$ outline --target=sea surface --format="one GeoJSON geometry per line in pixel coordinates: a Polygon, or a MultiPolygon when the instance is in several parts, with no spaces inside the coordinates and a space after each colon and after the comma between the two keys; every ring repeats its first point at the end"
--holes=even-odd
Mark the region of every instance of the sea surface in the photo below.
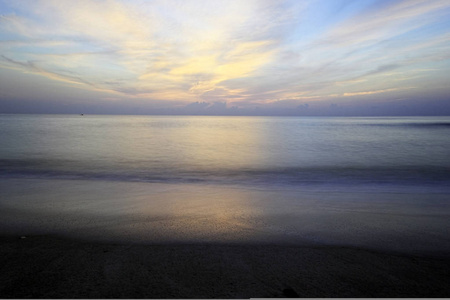
{"type": "Polygon", "coordinates": [[[352,245],[368,247],[390,247],[395,250],[413,249],[435,252],[450,250],[449,224],[450,208],[450,117],[414,117],[370,118],[166,116],[34,115],[0,115],[0,233],[29,234],[55,233],[95,238],[156,242],[280,242],[352,245]]]}

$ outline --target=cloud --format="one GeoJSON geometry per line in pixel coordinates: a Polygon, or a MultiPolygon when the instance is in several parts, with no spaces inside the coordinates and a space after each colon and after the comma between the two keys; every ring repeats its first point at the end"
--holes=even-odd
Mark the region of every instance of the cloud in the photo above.
{"type": "Polygon", "coordinates": [[[16,61],[5,56],[1,54],[1,57],[9,66],[18,67],[29,71],[30,72],[43,75],[51,79],[55,79],[56,80],[70,83],[81,84],[91,85],[90,83],[85,81],[81,78],[74,76],[58,74],[59,73],[49,72],[44,70],[31,61],[22,62],[16,61]]]}
{"type": "Polygon", "coordinates": [[[384,93],[396,91],[401,90],[414,88],[412,87],[408,88],[394,88],[381,90],[367,91],[355,92],[349,93],[345,93],[341,96],[348,97],[366,95],[370,95],[384,93]]]}
{"type": "Polygon", "coordinates": [[[383,95],[399,91],[407,92],[410,86],[423,90],[449,68],[447,63],[450,58],[450,37],[448,30],[449,2],[436,0],[385,1],[368,3],[339,1],[292,1],[238,0],[220,1],[143,0],[125,1],[115,0],[81,1],[40,0],[31,2],[7,1],[0,3],[0,70],[17,69],[88,90],[105,92],[105,97],[149,101],[165,100],[174,103],[228,103],[229,107],[238,106],[242,108],[267,105],[272,108],[289,104],[295,108],[304,101],[324,101],[330,99],[383,95]]]}
{"type": "Polygon", "coordinates": [[[404,34],[433,22],[440,16],[445,16],[447,10],[450,6],[450,2],[443,0],[410,0],[408,1],[393,1],[392,4],[379,7],[374,5],[362,13],[357,16],[347,20],[327,33],[327,35],[319,42],[343,46],[347,46],[357,44],[372,44],[404,34]]]}
{"type": "Polygon", "coordinates": [[[289,12],[282,9],[282,5],[269,4],[262,1],[223,1],[216,2],[204,1],[195,1],[187,5],[182,1],[155,1],[151,3],[138,1],[127,3],[116,1],[74,1],[34,1],[25,10],[29,18],[12,15],[2,17],[4,30],[16,36],[16,40],[10,41],[8,50],[3,53],[17,62],[32,61],[40,61],[41,75],[58,73],[53,69],[62,68],[78,74],[78,77],[91,77],[84,81],[103,88],[128,93],[133,96],[148,95],[148,90],[180,89],[195,97],[219,87],[221,81],[247,76],[269,61],[273,52],[271,45],[275,39],[278,27],[283,26],[289,12]],[[48,44],[55,38],[63,42],[60,47],[43,51],[17,53],[18,43],[36,46],[35,39],[48,44]],[[104,84],[100,77],[107,76],[112,77],[111,82],[124,73],[132,88],[115,88],[104,84]],[[74,53],[70,53],[67,44],[78,50],[74,53]]]}

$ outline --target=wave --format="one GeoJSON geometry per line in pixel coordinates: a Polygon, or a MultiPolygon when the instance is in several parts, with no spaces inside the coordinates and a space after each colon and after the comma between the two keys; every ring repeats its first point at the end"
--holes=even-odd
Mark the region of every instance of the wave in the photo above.
{"type": "MultiPolygon", "coordinates": [[[[393,122],[391,123],[359,123],[356,125],[360,126],[381,127],[401,127],[420,128],[450,128],[450,122],[405,122],[397,123],[393,122]]],[[[348,124],[343,125],[348,127],[348,124]]]]}
{"type": "Polygon", "coordinates": [[[414,185],[439,185],[450,186],[450,167],[442,166],[343,166],[304,166],[252,168],[210,168],[191,166],[155,166],[128,168],[121,168],[117,166],[97,166],[85,162],[30,159],[25,160],[0,160],[0,177],[17,177],[88,180],[129,181],[171,183],[204,183],[250,185],[286,185],[293,186],[329,184],[391,184],[414,185]]]}

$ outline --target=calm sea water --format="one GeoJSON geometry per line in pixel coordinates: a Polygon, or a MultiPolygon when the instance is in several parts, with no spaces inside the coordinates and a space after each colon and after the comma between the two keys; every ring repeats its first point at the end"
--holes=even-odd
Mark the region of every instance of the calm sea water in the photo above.
{"type": "Polygon", "coordinates": [[[427,192],[438,189],[448,190],[450,183],[450,118],[298,118],[246,117],[85,116],[1,115],[0,120],[0,177],[26,177],[153,182],[174,183],[234,184],[247,186],[270,185],[292,186],[355,187],[359,185],[384,186],[423,187],[427,192]]]}
{"type": "Polygon", "coordinates": [[[165,240],[235,241],[291,239],[361,245],[398,244],[398,248],[450,249],[449,231],[450,159],[450,117],[357,118],[234,117],[176,116],[0,115],[0,209],[3,217],[0,226],[2,232],[59,232],[109,236],[118,235],[132,239],[165,240]]]}

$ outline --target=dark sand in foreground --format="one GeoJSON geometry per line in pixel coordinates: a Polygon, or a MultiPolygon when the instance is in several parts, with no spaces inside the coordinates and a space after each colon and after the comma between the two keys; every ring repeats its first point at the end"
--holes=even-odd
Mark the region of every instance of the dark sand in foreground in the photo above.
{"type": "Polygon", "coordinates": [[[126,243],[98,243],[48,236],[29,236],[25,238],[9,236],[0,238],[0,294],[2,298],[214,298],[287,297],[291,296],[310,297],[450,297],[450,256],[437,257],[415,256],[345,247],[309,247],[282,245],[234,244],[168,244],[150,245],[126,243]]]}

